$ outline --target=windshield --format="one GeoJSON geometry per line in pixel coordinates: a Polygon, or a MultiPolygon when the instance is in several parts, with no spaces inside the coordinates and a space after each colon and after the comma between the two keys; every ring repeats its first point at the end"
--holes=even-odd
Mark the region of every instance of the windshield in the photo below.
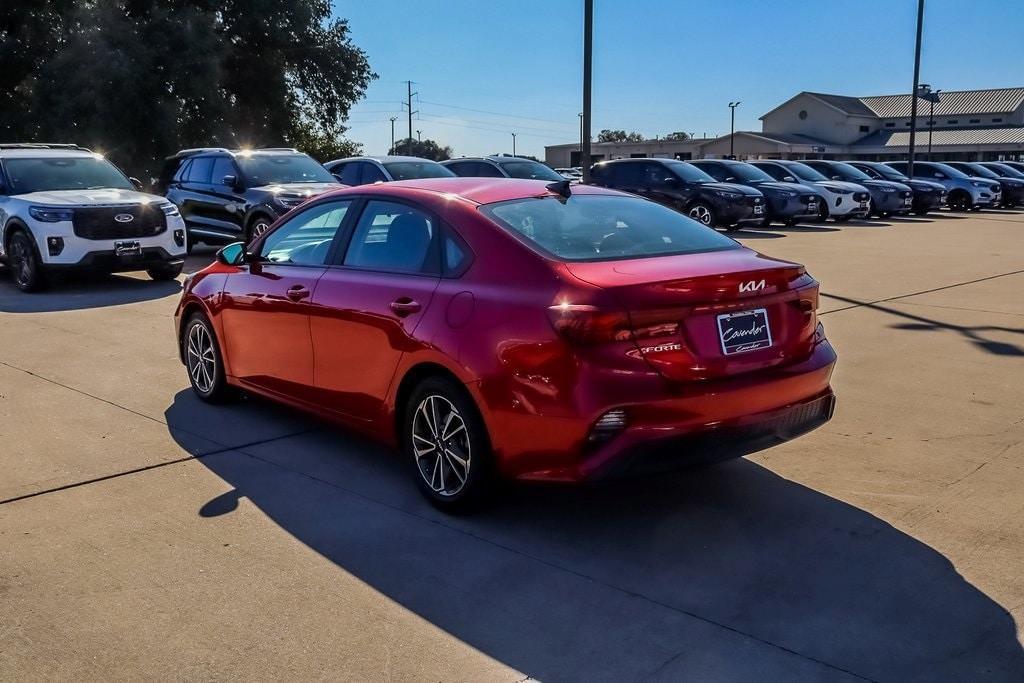
{"type": "Polygon", "coordinates": [[[785,164],[785,168],[800,179],[802,180],[815,182],[828,180],[828,178],[816,170],[802,163],[793,163],[789,164],[785,164]]]}
{"type": "Polygon", "coordinates": [[[563,181],[564,178],[547,166],[538,162],[527,160],[517,161],[499,162],[500,167],[510,176],[514,178],[559,181],[563,181]]]}
{"type": "Polygon", "coordinates": [[[829,165],[833,175],[837,175],[841,176],[843,180],[852,181],[871,180],[870,176],[851,165],[844,162],[834,162],[829,165]]]}
{"type": "Polygon", "coordinates": [[[383,164],[395,181],[401,180],[427,178],[455,177],[454,173],[447,168],[436,162],[425,160],[424,161],[392,162],[383,164]]]}
{"type": "Polygon", "coordinates": [[[1019,179],[1024,177],[1024,173],[1022,173],[1016,169],[1007,165],[999,163],[994,163],[989,167],[996,169],[998,173],[1005,177],[1010,177],[1019,179]]]}
{"type": "MultiPolygon", "coordinates": [[[[958,169],[941,163],[935,163],[935,169],[945,172],[950,177],[952,178],[965,179],[970,177],[958,169]]],[[[927,168],[922,165],[920,170],[925,171],[927,168]]],[[[915,171],[917,171],[919,167],[915,167],[915,171]]]]}
{"type": "Polygon", "coordinates": [[[760,169],[751,165],[740,163],[728,164],[726,167],[728,173],[743,181],[771,181],[775,179],[760,169]]]}
{"type": "Polygon", "coordinates": [[[249,186],[296,183],[337,183],[336,179],[322,166],[311,158],[303,154],[271,155],[248,155],[241,154],[236,156],[236,160],[249,186]]]}
{"type": "Polygon", "coordinates": [[[678,177],[685,181],[702,183],[709,182],[715,182],[714,178],[702,170],[693,165],[680,162],[674,162],[666,164],[678,177]]]}
{"type": "Polygon", "coordinates": [[[563,261],[588,261],[630,259],[676,254],[684,254],[741,248],[735,241],[675,211],[649,201],[634,197],[574,194],[567,199],[544,197],[514,200],[483,206],[481,210],[500,225],[544,253],[563,261]]]}
{"type": "Polygon", "coordinates": [[[12,158],[5,161],[5,168],[12,194],[24,194],[40,191],[108,189],[135,189],[125,176],[107,160],[101,157],[74,157],[70,158],[12,158]]]}
{"type": "Polygon", "coordinates": [[[870,168],[884,178],[893,181],[905,181],[910,179],[906,175],[891,167],[883,164],[871,164],[870,168]]]}
{"type": "Polygon", "coordinates": [[[991,170],[979,164],[969,164],[968,167],[972,171],[972,175],[984,177],[990,179],[998,179],[999,175],[991,170]]]}

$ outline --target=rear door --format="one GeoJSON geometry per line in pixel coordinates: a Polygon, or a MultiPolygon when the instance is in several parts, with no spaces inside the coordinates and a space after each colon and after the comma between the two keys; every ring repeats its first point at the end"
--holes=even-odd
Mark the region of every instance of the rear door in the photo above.
{"type": "Polygon", "coordinates": [[[392,198],[382,199],[379,195],[365,201],[349,238],[347,248],[321,278],[312,300],[311,332],[315,362],[315,382],[322,404],[348,416],[372,421],[380,416],[388,389],[403,353],[420,348],[415,332],[432,300],[440,279],[440,223],[437,218],[417,205],[392,198]]]}
{"type": "Polygon", "coordinates": [[[221,314],[228,367],[231,374],[247,384],[297,400],[315,402],[313,386],[313,348],[310,331],[310,311],[317,285],[335,248],[340,228],[354,201],[346,199],[318,203],[298,213],[254,245],[260,260],[240,266],[240,271],[226,278],[221,314]]]}

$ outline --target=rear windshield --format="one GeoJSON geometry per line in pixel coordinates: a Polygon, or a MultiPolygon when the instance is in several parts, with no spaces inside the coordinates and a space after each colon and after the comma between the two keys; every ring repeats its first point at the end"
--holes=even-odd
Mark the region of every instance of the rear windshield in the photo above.
{"type": "Polygon", "coordinates": [[[385,167],[391,175],[393,179],[397,181],[401,180],[446,177],[456,177],[452,171],[436,162],[425,160],[426,161],[392,162],[383,163],[385,167]]]}
{"type": "Polygon", "coordinates": [[[240,155],[236,156],[236,160],[250,186],[257,186],[273,184],[304,183],[336,183],[337,181],[324,167],[305,154],[269,155],[240,155]]]}
{"type": "Polygon", "coordinates": [[[661,205],[640,198],[603,195],[571,195],[566,201],[553,197],[541,197],[506,201],[481,207],[481,211],[503,227],[544,253],[563,261],[591,261],[629,259],[741,248],[738,243],[714,230],[661,205]]]}
{"type": "Polygon", "coordinates": [[[558,181],[565,180],[560,175],[556,173],[549,167],[541,163],[527,160],[520,161],[498,162],[502,169],[512,178],[532,179],[558,181]]]}
{"type": "Polygon", "coordinates": [[[125,176],[108,161],[100,157],[75,157],[71,158],[11,158],[4,161],[10,187],[10,194],[25,194],[40,191],[105,189],[135,189],[125,176]]]}

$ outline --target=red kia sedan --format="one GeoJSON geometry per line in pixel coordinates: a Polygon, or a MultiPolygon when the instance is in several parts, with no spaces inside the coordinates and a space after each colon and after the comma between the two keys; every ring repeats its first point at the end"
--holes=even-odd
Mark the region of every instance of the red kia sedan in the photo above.
{"type": "Polygon", "coordinates": [[[439,507],[453,509],[480,501],[495,478],[577,482],[741,456],[805,433],[830,419],[835,404],[830,379],[836,356],[817,319],[818,283],[799,265],[760,254],[660,204],[614,190],[559,182],[485,178],[446,178],[414,180],[342,189],[319,196],[286,214],[251,245],[233,244],[220,251],[215,263],[188,278],[175,316],[181,355],[196,395],[212,403],[241,388],[342,423],[401,448],[423,493],[439,507]]]}

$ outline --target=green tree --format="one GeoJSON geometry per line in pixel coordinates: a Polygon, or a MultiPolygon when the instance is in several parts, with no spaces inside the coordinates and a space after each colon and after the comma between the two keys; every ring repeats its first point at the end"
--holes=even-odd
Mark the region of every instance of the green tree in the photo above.
{"type": "Polygon", "coordinates": [[[414,139],[407,138],[396,142],[394,146],[389,150],[389,154],[394,155],[407,155],[420,157],[437,161],[443,161],[451,158],[453,154],[453,149],[449,146],[441,146],[435,141],[428,139],[422,141],[414,139]]]}
{"type": "Polygon", "coordinates": [[[640,142],[645,139],[643,135],[635,131],[627,133],[623,130],[603,129],[598,135],[597,142],[640,142]]]}
{"type": "Polygon", "coordinates": [[[664,138],[665,140],[676,141],[684,141],[690,139],[691,136],[688,133],[679,131],[667,134],[664,138]]]}

